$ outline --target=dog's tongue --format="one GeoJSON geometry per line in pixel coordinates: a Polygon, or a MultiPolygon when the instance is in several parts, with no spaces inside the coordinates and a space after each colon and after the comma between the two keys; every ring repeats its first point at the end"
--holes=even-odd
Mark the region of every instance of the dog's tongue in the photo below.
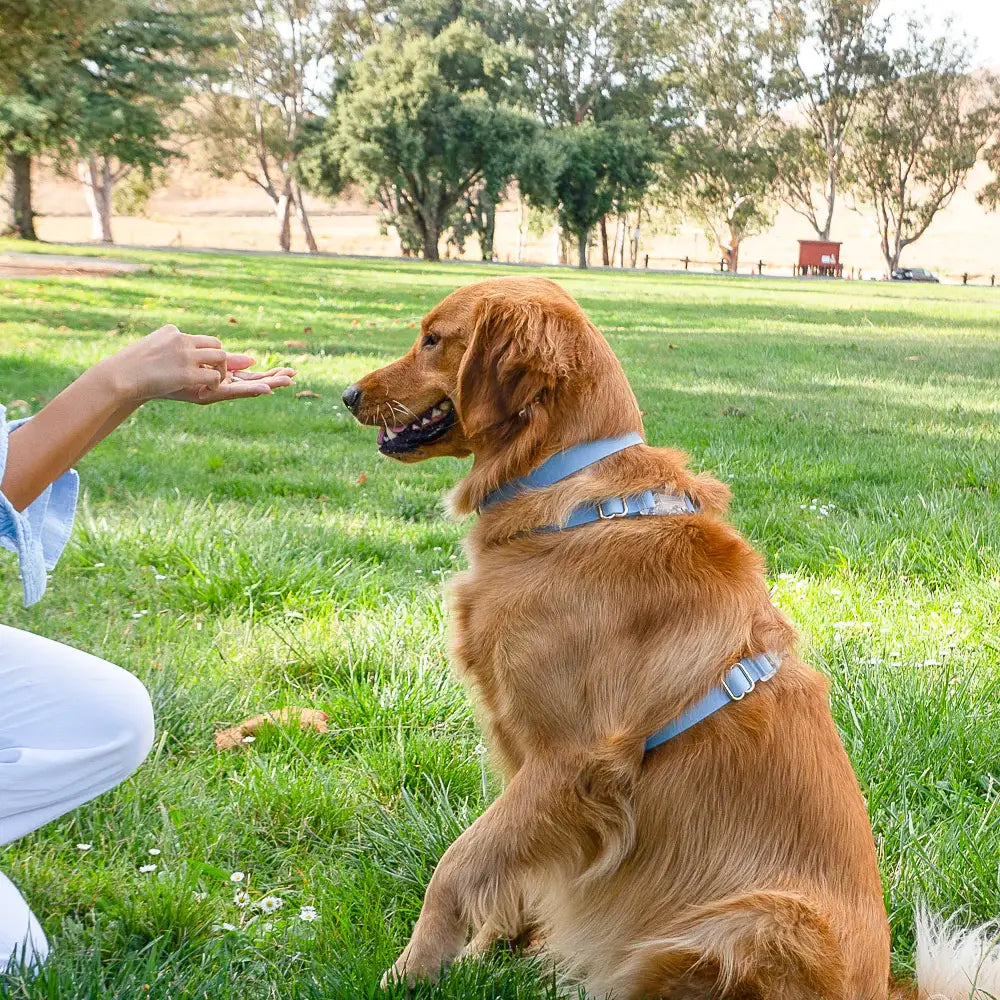
{"type": "Polygon", "coordinates": [[[378,432],[377,439],[377,446],[381,446],[384,442],[386,438],[386,431],[384,427],[380,427],[378,432]]]}

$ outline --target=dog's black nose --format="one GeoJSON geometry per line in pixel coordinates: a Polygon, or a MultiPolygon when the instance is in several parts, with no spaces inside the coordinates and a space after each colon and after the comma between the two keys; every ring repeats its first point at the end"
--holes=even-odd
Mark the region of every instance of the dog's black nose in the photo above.
{"type": "Polygon", "coordinates": [[[362,396],[362,391],[356,384],[348,387],[344,392],[342,396],[343,403],[352,413],[356,411],[362,396]]]}

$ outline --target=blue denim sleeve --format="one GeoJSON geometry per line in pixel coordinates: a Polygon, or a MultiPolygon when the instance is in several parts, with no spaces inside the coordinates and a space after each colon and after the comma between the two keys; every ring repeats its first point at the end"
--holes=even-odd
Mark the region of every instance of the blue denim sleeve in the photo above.
{"type": "MultiPolygon", "coordinates": [[[[0,491],[0,546],[16,553],[19,559],[25,606],[30,606],[41,598],[46,588],[47,572],[53,570],[71,534],[79,489],[79,479],[75,470],[70,470],[53,483],[31,504],[22,512],[17,510],[0,491]]],[[[26,421],[22,420],[7,422],[4,408],[0,405],[0,481],[6,464],[8,445],[8,436],[26,421]]]]}

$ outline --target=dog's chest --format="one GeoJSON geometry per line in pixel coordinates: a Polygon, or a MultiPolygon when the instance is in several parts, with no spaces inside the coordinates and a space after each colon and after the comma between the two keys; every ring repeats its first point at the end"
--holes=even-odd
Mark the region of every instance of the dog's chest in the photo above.
{"type": "Polygon", "coordinates": [[[581,719],[588,710],[581,697],[578,660],[568,662],[572,644],[554,623],[559,619],[545,606],[545,587],[526,587],[524,580],[509,572],[473,570],[456,578],[451,591],[450,637],[453,662],[460,677],[472,688],[482,717],[500,754],[516,762],[551,741],[556,719],[564,727],[567,720],[581,719]]]}

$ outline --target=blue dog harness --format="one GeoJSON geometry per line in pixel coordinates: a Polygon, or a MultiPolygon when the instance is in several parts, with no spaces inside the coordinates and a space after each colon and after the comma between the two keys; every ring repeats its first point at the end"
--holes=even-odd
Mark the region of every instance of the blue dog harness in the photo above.
{"type": "MultiPolygon", "coordinates": [[[[780,665],[780,657],[772,652],[759,655],[744,657],[727,672],[720,686],[711,689],[708,694],[677,718],[647,738],[644,748],[647,753],[695,725],[729,703],[741,700],[759,684],[772,678],[780,665]]],[[[618,437],[578,444],[556,454],[524,476],[504,484],[486,496],[479,506],[479,513],[497,504],[511,500],[527,491],[551,486],[611,455],[643,443],[642,437],[635,432],[618,437]]],[[[547,533],[563,531],[598,521],[641,516],[697,513],[699,508],[689,496],[665,494],[649,490],[642,493],[587,502],[575,508],[563,524],[543,526],[536,531],[547,533]]]]}

